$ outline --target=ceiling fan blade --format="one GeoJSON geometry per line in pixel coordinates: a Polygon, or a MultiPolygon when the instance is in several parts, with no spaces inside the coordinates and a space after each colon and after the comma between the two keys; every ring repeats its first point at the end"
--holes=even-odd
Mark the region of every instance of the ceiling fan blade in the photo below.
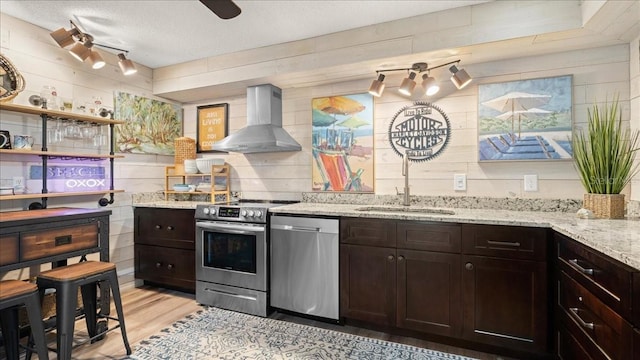
{"type": "Polygon", "coordinates": [[[223,19],[229,19],[233,18],[237,16],[241,13],[241,9],[231,0],[198,0],[207,7],[219,17],[223,19]]]}

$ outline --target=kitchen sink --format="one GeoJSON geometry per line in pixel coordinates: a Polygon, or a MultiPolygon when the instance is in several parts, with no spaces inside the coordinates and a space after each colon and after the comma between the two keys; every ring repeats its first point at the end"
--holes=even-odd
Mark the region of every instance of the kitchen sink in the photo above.
{"type": "Polygon", "coordinates": [[[455,213],[453,210],[436,208],[418,207],[413,207],[409,206],[405,207],[389,206],[368,206],[366,207],[356,208],[355,211],[368,212],[376,212],[399,213],[410,213],[429,214],[450,215],[454,215],[455,213]]]}

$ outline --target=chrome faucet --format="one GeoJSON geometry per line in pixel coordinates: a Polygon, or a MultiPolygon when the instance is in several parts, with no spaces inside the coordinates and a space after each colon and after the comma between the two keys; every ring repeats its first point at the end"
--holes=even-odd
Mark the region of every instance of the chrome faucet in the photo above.
{"type": "Polygon", "coordinates": [[[405,152],[403,156],[402,173],[404,177],[405,182],[404,187],[404,194],[403,205],[405,206],[409,206],[410,204],[410,199],[409,178],[409,160],[407,152],[405,152]]]}

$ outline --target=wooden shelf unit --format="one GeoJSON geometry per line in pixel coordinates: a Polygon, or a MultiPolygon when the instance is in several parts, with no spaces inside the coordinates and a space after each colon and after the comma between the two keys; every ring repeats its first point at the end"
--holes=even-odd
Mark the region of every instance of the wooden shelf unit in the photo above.
{"type": "Polygon", "coordinates": [[[7,103],[0,103],[0,110],[39,116],[42,123],[41,127],[42,131],[42,150],[8,149],[0,149],[0,154],[7,155],[27,156],[33,155],[42,157],[42,165],[43,169],[47,168],[48,159],[56,158],[67,159],[90,159],[94,160],[109,159],[111,170],[110,174],[111,178],[111,185],[109,190],[70,192],[55,192],[49,193],[47,189],[47,182],[46,171],[43,171],[42,182],[42,192],[40,193],[9,195],[0,196],[0,201],[5,200],[42,199],[42,207],[46,208],[48,198],[93,195],[99,195],[110,194],[111,198],[109,204],[113,202],[113,193],[125,192],[122,190],[115,190],[113,184],[113,161],[117,158],[124,158],[124,156],[114,154],[115,146],[113,139],[114,133],[114,126],[126,123],[121,120],[117,120],[89,115],[73,113],[51,109],[7,103]],[[47,119],[64,119],[109,126],[109,132],[110,150],[109,154],[90,154],[80,153],[47,151],[47,119]]]}
{"type": "Polygon", "coordinates": [[[184,191],[176,191],[172,190],[174,182],[170,180],[177,177],[180,181],[180,183],[188,183],[188,180],[196,178],[203,179],[208,177],[210,178],[211,188],[210,192],[206,192],[211,195],[211,201],[212,203],[216,202],[216,196],[223,195],[225,196],[224,201],[230,201],[230,169],[228,164],[222,165],[212,165],[210,173],[206,173],[188,174],[180,172],[181,168],[177,169],[176,166],[169,166],[165,167],[165,201],[169,199],[169,194],[177,194],[198,195],[205,194],[205,192],[199,191],[192,192],[184,191]],[[215,190],[215,182],[216,178],[223,178],[227,187],[223,190],[215,190]]]}

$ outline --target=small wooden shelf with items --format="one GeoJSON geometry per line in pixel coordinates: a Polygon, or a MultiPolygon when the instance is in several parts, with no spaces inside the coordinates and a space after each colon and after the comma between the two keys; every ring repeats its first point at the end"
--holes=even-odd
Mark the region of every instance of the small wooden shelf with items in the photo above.
{"type": "Polygon", "coordinates": [[[110,199],[102,198],[99,201],[100,206],[105,206],[114,202],[113,194],[125,191],[114,189],[113,175],[114,159],[125,157],[120,155],[115,155],[114,126],[125,123],[124,121],[84,114],[73,113],[58,110],[0,102],[0,110],[30,115],[39,116],[41,121],[42,141],[42,150],[8,149],[0,149],[0,154],[23,156],[33,155],[41,157],[43,169],[47,168],[49,159],[54,159],[58,158],[63,160],[86,159],[94,160],[109,159],[111,179],[109,190],[89,191],[80,191],[50,192],[47,185],[47,171],[42,172],[42,189],[40,193],[5,195],[0,197],[0,200],[41,199],[41,204],[32,204],[46,209],[48,198],[88,195],[110,194],[110,199]],[[58,119],[78,121],[84,123],[109,126],[108,141],[109,153],[95,154],[84,153],[48,151],[47,122],[51,119],[58,119]]]}
{"type": "Polygon", "coordinates": [[[230,182],[229,176],[231,171],[228,164],[222,165],[212,165],[210,173],[204,173],[188,174],[183,172],[184,167],[169,166],[165,167],[165,201],[169,199],[170,194],[202,195],[208,192],[211,196],[211,203],[216,202],[216,196],[224,196],[224,201],[230,201],[230,190],[229,186],[230,182]],[[196,185],[191,183],[197,179],[203,180],[209,177],[211,187],[209,191],[202,191],[197,189],[186,191],[176,191],[172,189],[174,184],[185,184],[196,185]],[[220,187],[216,187],[216,179],[223,179],[224,183],[224,190],[220,187]]]}

